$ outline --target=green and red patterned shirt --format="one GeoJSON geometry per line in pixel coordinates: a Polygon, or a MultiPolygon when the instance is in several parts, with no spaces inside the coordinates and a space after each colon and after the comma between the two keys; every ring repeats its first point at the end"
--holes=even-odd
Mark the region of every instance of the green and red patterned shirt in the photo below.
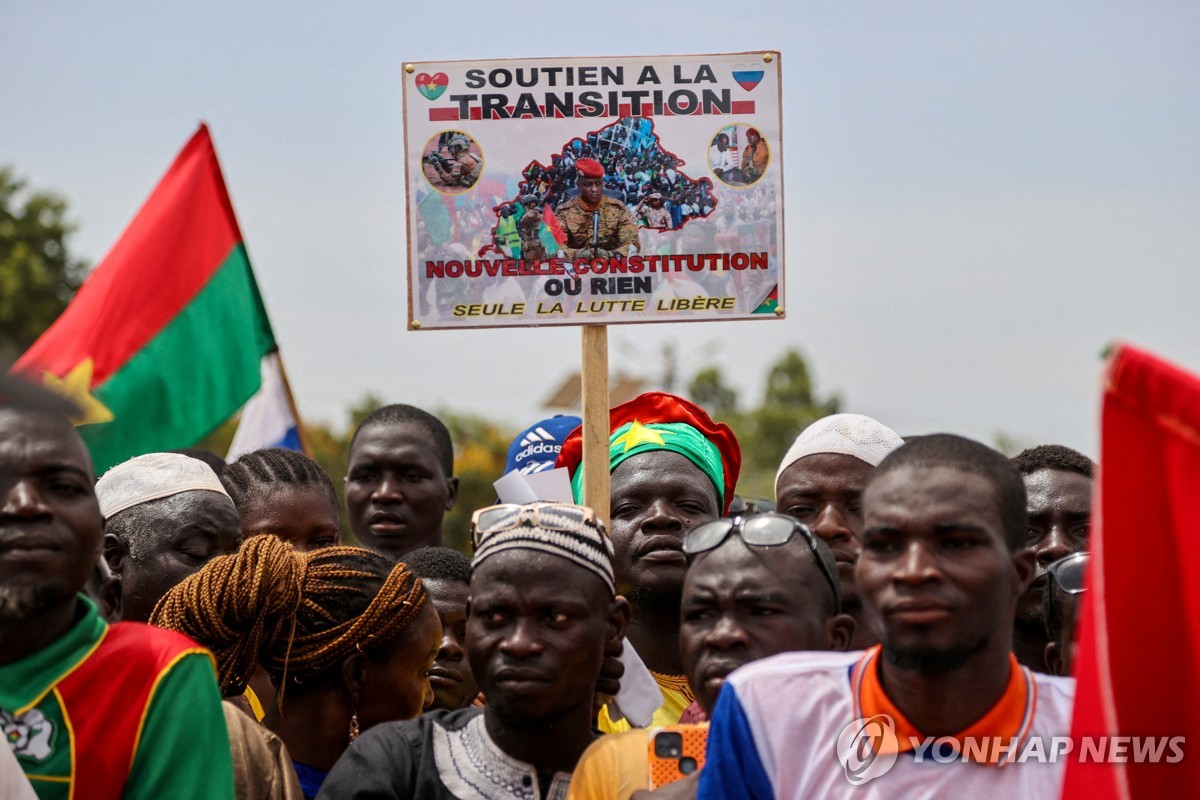
{"type": "Polygon", "coordinates": [[[0,669],[0,730],[41,800],[104,800],[152,798],[223,800],[234,797],[231,756],[211,655],[185,636],[135,623],[106,624],[90,599],[80,596],[80,617],[63,637],[32,655],[0,669]]]}

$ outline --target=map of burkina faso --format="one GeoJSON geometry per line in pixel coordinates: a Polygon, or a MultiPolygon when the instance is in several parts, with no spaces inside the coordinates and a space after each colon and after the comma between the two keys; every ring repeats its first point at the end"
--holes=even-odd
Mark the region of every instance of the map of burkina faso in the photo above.
{"type": "Polygon", "coordinates": [[[494,237],[501,231],[502,209],[515,207],[518,200],[535,201],[538,213],[548,207],[552,212],[579,194],[575,163],[583,157],[599,161],[605,167],[605,195],[623,201],[642,228],[663,231],[679,230],[691,220],[709,215],[718,206],[709,177],[693,179],[679,170],[685,162],[662,147],[651,119],[642,117],[623,117],[614,123],[567,142],[559,153],[551,156],[548,163],[533,161],[522,171],[519,197],[510,198],[496,207],[497,224],[492,231],[494,237]]]}

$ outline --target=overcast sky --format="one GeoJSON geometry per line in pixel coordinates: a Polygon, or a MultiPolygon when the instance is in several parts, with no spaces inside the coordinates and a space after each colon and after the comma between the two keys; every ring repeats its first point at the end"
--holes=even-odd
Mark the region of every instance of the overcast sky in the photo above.
{"type": "Polygon", "coordinates": [[[697,323],[610,329],[612,370],[659,375],[663,342],[676,342],[684,374],[717,362],[748,403],[758,399],[768,364],[792,345],[806,353],[822,392],[838,391],[849,410],[872,414],[904,434],[948,430],[991,441],[999,430],[1028,443],[1062,442],[1096,455],[1101,349],[1116,338],[1138,343],[1192,370],[1200,370],[1200,9],[1196,2],[775,2],[419,3],[5,2],[0,15],[0,157],[36,185],[65,194],[79,227],[72,249],[94,263],[104,256],[201,119],[211,127],[251,257],[303,413],[342,426],[348,406],[370,390],[391,401],[480,412],[517,427],[541,415],[540,402],[579,362],[579,329],[407,333],[401,70],[407,60],[694,53],[776,49],[783,51],[788,320],[781,322],[697,323]]]}

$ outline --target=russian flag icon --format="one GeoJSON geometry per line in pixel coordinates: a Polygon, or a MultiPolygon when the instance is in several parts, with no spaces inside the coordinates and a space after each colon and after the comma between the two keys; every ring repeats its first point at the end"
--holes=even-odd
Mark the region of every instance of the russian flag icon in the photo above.
{"type": "Polygon", "coordinates": [[[749,91],[753,90],[762,80],[764,76],[764,70],[760,67],[751,67],[740,65],[735,67],[732,73],[734,79],[744,90],[749,91]]]}

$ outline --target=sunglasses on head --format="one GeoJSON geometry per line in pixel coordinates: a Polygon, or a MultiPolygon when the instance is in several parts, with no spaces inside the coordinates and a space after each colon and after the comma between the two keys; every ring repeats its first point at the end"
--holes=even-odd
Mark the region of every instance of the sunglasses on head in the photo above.
{"type": "Polygon", "coordinates": [[[1079,594],[1086,591],[1085,580],[1090,559],[1090,552],[1078,552],[1065,557],[1053,563],[1047,568],[1048,580],[1061,591],[1069,595],[1079,594]]]}
{"type": "Polygon", "coordinates": [[[591,508],[566,503],[548,502],[536,502],[529,504],[499,504],[479,509],[474,512],[471,519],[471,533],[473,545],[476,549],[486,537],[492,534],[513,529],[525,525],[560,532],[574,532],[583,524],[605,533],[604,525],[591,508]]]}
{"type": "Polygon", "coordinates": [[[738,515],[731,519],[724,518],[696,526],[685,535],[682,543],[684,554],[694,556],[714,549],[719,546],[733,533],[739,534],[744,544],[761,547],[771,547],[786,544],[798,531],[805,540],[835,599],[835,613],[841,613],[841,603],[838,579],[818,548],[815,536],[809,528],[790,516],[772,512],[750,515],[738,515]]]}

